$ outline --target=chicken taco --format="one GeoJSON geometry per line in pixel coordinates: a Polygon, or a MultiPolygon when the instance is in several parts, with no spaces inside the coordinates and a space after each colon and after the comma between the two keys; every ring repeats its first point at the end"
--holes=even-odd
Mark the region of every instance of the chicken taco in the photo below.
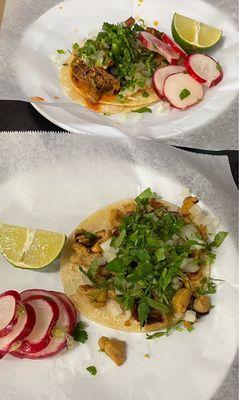
{"type": "Polygon", "coordinates": [[[168,64],[165,58],[161,55],[146,48],[139,39],[139,34],[146,29],[155,35],[159,35],[161,33],[152,28],[147,28],[135,22],[134,18],[130,18],[123,23],[117,24],[104,23],[101,30],[95,39],[89,39],[83,44],[75,43],[73,46],[72,54],[62,68],[61,73],[61,84],[67,94],[75,101],[98,112],[110,113],[127,112],[150,105],[160,100],[152,87],[152,77],[155,70],[168,64]]]}
{"type": "Polygon", "coordinates": [[[131,332],[153,331],[171,327],[188,314],[191,320],[210,311],[211,306],[210,299],[207,295],[213,286],[210,276],[211,264],[215,257],[213,250],[221,244],[226,235],[226,232],[218,232],[214,239],[209,235],[207,226],[202,224],[203,219],[196,197],[187,197],[180,208],[161,199],[148,188],[134,200],[124,200],[107,206],[85,219],[69,237],[61,257],[61,279],[65,291],[80,312],[90,319],[102,325],[116,329],[131,332]]]}

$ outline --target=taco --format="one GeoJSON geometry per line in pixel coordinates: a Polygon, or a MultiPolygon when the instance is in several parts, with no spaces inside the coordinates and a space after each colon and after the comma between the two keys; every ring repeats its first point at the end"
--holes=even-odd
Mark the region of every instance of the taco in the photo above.
{"type": "Polygon", "coordinates": [[[60,273],[64,290],[80,312],[90,319],[102,325],[123,331],[134,332],[153,331],[171,327],[184,318],[186,314],[190,314],[191,323],[192,318],[209,312],[211,304],[207,294],[213,286],[210,277],[211,263],[215,256],[212,249],[221,243],[226,234],[218,233],[213,241],[208,239],[207,227],[200,222],[202,218],[199,207],[194,205],[199,201],[196,197],[187,197],[180,208],[161,199],[148,188],[134,200],[123,200],[101,209],[80,223],[68,239],[62,255],[60,273]]]}
{"type": "Polygon", "coordinates": [[[97,112],[112,114],[122,112],[129,112],[144,107],[149,106],[159,101],[152,84],[152,77],[155,70],[169,64],[163,56],[156,52],[148,49],[138,40],[139,34],[146,29],[155,35],[159,35],[161,33],[152,28],[148,28],[136,23],[133,18],[129,18],[125,23],[115,24],[104,23],[101,30],[95,39],[88,39],[84,44],[80,43],[73,44],[72,54],[62,67],[60,78],[61,84],[66,94],[72,98],[72,100],[97,112]]]}

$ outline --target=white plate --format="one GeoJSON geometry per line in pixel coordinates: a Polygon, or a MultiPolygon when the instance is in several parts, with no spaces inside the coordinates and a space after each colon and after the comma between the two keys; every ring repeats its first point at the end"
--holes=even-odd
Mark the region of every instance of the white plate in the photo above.
{"type": "Polygon", "coordinates": [[[40,113],[60,127],[73,132],[86,131],[102,135],[115,136],[125,134],[132,136],[161,138],[190,130],[207,123],[218,116],[229,105],[236,95],[238,87],[238,78],[237,61],[239,45],[238,34],[233,24],[217,9],[199,0],[194,0],[193,2],[172,0],[144,0],[143,2],[123,0],[103,0],[99,1],[69,0],[55,6],[43,15],[34,23],[27,30],[19,46],[19,79],[27,99],[37,96],[42,98],[49,102],[59,102],[58,106],[38,103],[35,107],[40,113]],[[156,19],[159,23],[159,29],[170,34],[171,21],[175,11],[223,29],[224,39],[218,48],[212,51],[212,55],[219,60],[224,71],[224,79],[217,87],[207,90],[204,101],[194,107],[185,111],[174,110],[170,112],[158,113],[154,107],[153,114],[135,114],[126,119],[121,117],[108,117],[96,114],[77,105],[76,106],[63,94],[59,84],[58,71],[53,63],[52,54],[58,49],[69,49],[74,42],[86,36],[91,32],[99,30],[104,21],[119,22],[131,15],[143,18],[147,24],[152,25],[156,19]],[[55,96],[59,97],[56,101],[55,96]]]}
{"type": "MultiPolygon", "coordinates": [[[[189,187],[203,199],[203,203],[223,220],[222,229],[230,230],[230,235],[219,250],[213,270],[214,277],[225,279],[225,283],[220,285],[212,301],[216,306],[209,315],[201,319],[192,333],[175,332],[171,336],[149,341],[145,339],[145,334],[129,334],[108,329],[87,320],[89,339],[85,345],[79,345],[73,350],[51,359],[35,361],[17,359],[7,356],[0,362],[0,400],[76,400],[80,398],[90,400],[186,400],[209,400],[221,383],[235,355],[237,343],[236,329],[237,301],[236,281],[238,277],[234,238],[232,232],[237,220],[231,213],[236,207],[236,198],[229,175],[224,175],[224,167],[218,175],[207,163],[204,172],[199,161],[186,153],[152,141],[140,141],[135,154],[132,144],[127,145],[126,140],[117,140],[70,134],[13,133],[9,136],[1,134],[0,164],[0,192],[0,221],[69,233],[81,219],[105,204],[137,195],[141,190],[149,186],[170,201],[179,203],[183,200],[179,193],[185,185],[189,187]],[[98,352],[97,340],[102,335],[121,338],[127,342],[127,361],[119,368],[102,353],[98,352]],[[88,365],[95,365],[99,371],[96,377],[90,376],[85,369],[88,365]],[[150,360],[143,357],[146,353],[150,354],[150,360]]],[[[10,265],[1,256],[0,281],[0,293],[8,289],[23,290],[29,288],[39,288],[61,290],[61,286],[57,263],[42,270],[36,271],[16,269],[10,265]]]]}

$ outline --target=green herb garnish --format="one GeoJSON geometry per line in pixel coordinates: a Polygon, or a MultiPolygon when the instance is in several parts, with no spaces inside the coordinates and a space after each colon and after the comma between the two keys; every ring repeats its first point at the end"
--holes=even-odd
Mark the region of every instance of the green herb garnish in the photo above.
{"type": "Polygon", "coordinates": [[[138,33],[143,30],[143,27],[136,23],[129,28],[122,23],[118,24],[112,24],[105,22],[102,27],[102,31],[98,33],[96,39],[91,39],[87,40],[83,47],[80,48],[78,43],[73,44],[73,49],[77,57],[84,61],[90,67],[98,67],[106,69],[113,65],[113,75],[118,78],[121,84],[121,90],[119,94],[124,97],[118,97],[118,101],[123,101],[125,95],[129,95],[134,93],[151,85],[150,80],[157,67],[155,59],[155,54],[151,51],[140,45],[138,38],[138,33]]]}
{"type": "Polygon", "coordinates": [[[136,110],[132,110],[132,112],[139,113],[147,113],[145,112],[150,113],[152,113],[152,109],[147,107],[144,107],[140,108],[136,110]]]}
{"type": "Polygon", "coordinates": [[[95,376],[97,374],[97,370],[95,366],[90,366],[85,369],[92,375],[95,376]]]}
{"type": "Polygon", "coordinates": [[[227,237],[228,233],[228,232],[221,231],[217,233],[212,243],[209,244],[210,249],[211,248],[216,247],[216,248],[220,247],[220,246],[223,242],[226,237],[227,237]]]}
{"type": "Polygon", "coordinates": [[[186,88],[182,90],[179,96],[181,100],[182,100],[188,97],[191,93],[188,89],[186,89],[186,88]]]}
{"type": "Polygon", "coordinates": [[[57,53],[61,54],[65,54],[65,50],[61,49],[60,49],[56,51],[58,52],[57,53]]]}
{"type": "Polygon", "coordinates": [[[78,322],[73,330],[72,335],[73,339],[78,342],[83,343],[85,343],[87,341],[88,337],[88,335],[85,329],[85,323],[81,321],[79,322],[78,322]]]}
{"type": "MultiPolygon", "coordinates": [[[[135,198],[136,211],[124,216],[117,230],[117,235],[113,236],[111,244],[117,251],[114,259],[106,264],[103,257],[97,259],[91,263],[87,272],[80,267],[80,271],[87,275],[96,290],[112,290],[117,293],[115,299],[123,309],[130,310],[134,318],[139,321],[141,326],[159,321],[166,315],[173,314],[172,299],[177,290],[174,284],[175,280],[183,282],[189,276],[183,271],[182,265],[185,260],[194,258],[194,263],[200,266],[215,259],[215,255],[210,248],[220,246],[227,233],[222,232],[215,236],[211,243],[201,237],[197,231],[189,240],[185,238],[184,228],[188,223],[179,212],[171,212],[151,189],[147,188],[135,198]],[[200,245],[200,250],[195,257],[194,245],[200,245]],[[97,271],[100,264],[104,273],[97,271]]],[[[198,290],[199,294],[215,293],[215,282],[205,278],[198,290]]],[[[181,329],[178,324],[173,327],[152,337],[160,337],[169,333],[174,329],[181,329]]]]}

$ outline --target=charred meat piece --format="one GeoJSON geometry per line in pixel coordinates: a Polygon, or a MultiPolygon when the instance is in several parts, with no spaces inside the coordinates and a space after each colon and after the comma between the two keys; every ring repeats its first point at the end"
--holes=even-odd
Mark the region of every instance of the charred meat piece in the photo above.
{"type": "Polygon", "coordinates": [[[155,309],[151,309],[151,310],[148,317],[147,321],[147,325],[153,324],[156,323],[160,323],[164,321],[164,319],[161,312],[159,310],[155,309]]]}
{"type": "Polygon", "coordinates": [[[128,27],[132,27],[134,24],[135,23],[135,19],[133,17],[129,17],[128,19],[124,21],[124,26],[128,27]]]}
{"type": "Polygon", "coordinates": [[[112,94],[116,93],[120,91],[120,82],[112,75],[102,68],[94,67],[90,68],[83,61],[76,57],[75,57],[71,64],[72,72],[72,76],[74,83],[84,92],[84,96],[92,103],[97,103],[100,97],[105,94],[112,94]]]}
{"type": "Polygon", "coordinates": [[[125,342],[122,341],[117,339],[109,339],[103,336],[99,339],[98,344],[101,350],[107,354],[115,363],[118,366],[122,365],[124,362],[126,358],[126,346],[125,342]]]}
{"type": "Polygon", "coordinates": [[[161,35],[163,34],[154,28],[148,27],[147,26],[146,31],[159,39],[161,39],[161,35]]]}

